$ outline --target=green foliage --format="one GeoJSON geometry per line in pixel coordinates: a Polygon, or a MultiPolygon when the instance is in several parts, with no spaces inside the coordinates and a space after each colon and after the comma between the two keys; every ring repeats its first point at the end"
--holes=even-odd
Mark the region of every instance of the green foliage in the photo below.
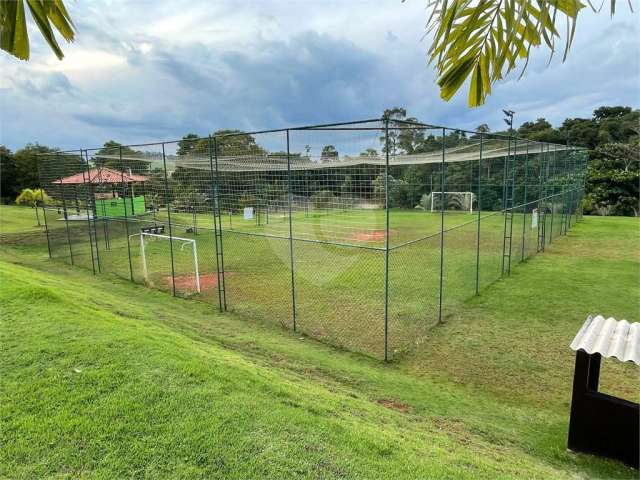
{"type": "Polygon", "coordinates": [[[322,148],[320,159],[322,163],[327,163],[337,161],[339,157],[339,154],[334,145],[327,145],[322,148]]]}
{"type": "Polygon", "coordinates": [[[182,140],[178,141],[178,148],[176,153],[180,156],[185,155],[193,151],[197,143],[195,140],[199,138],[197,134],[192,133],[188,133],[188,134],[182,137],[182,140]]]}
{"type": "Polygon", "coordinates": [[[637,140],[630,145],[617,143],[606,144],[598,146],[592,153],[587,173],[587,194],[584,205],[585,213],[609,215],[623,215],[638,216],[640,212],[640,155],[639,144],[637,140]]]}
{"type": "MultiPolygon", "coordinates": [[[[428,53],[431,63],[435,65],[441,96],[444,100],[450,100],[470,76],[468,103],[471,107],[482,105],[494,84],[523,62],[522,75],[526,69],[531,49],[535,47],[546,46],[552,57],[556,50],[556,44],[561,38],[557,25],[566,25],[563,61],[567,57],[575,32],[578,15],[585,6],[580,0],[565,0],[559,1],[537,0],[427,0],[427,7],[432,10],[427,22],[427,32],[435,35],[428,53]]],[[[615,12],[615,0],[611,0],[611,14],[615,12]]]]}
{"type": "MultiPolygon", "coordinates": [[[[256,155],[266,154],[266,150],[257,143],[255,138],[251,135],[244,133],[240,130],[233,130],[224,129],[214,132],[213,136],[216,137],[217,154],[220,156],[247,155],[247,154],[256,155]]],[[[208,139],[203,139],[198,143],[196,148],[200,150],[208,149],[208,139]]]]}
{"type": "Polygon", "coordinates": [[[13,160],[15,163],[14,177],[8,181],[13,184],[17,192],[21,191],[25,188],[34,188],[40,184],[40,180],[38,177],[38,154],[55,152],[55,149],[50,148],[43,145],[29,143],[25,147],[18,150],[13,154],[13,160]]]}
{"type": "Polygon", "coordinates": [[[640,122],[640,111],[630,107],[616,106],[610,107],[604,106],[594,110],[592,119],[571,118],[564,121],[560,128],[555,129],[543,117],[533,122],[526,122],[518,130],[518,134],[524,137],[539,141],[568,143],[575,146],[583,146],[590,149],[590,160],[588,165],[586,181],[586,195],[583,206],[585,213],[604,215],[628,215],[637,216],[640,212],[638,201],[640,194],[638,190],[640,165],[639,161],[638,126],[640,122]]]}
{"type": "Polygon", "coordinates": [[[14,203],[21,205],[29,205],[34,206],[39,205],[43,205],[51,202],[51,199],[46,193],[43,189],[23,189],[16,199],[14,203]]]}
{"type": "Polygon", "coordinates": [[[330,208],[333,204],[335,200],[335,197],[332,191],[326,190],[321,190],[314,193],[311,198],[312,205],[318,210],[330,208]]]}
{"type": "Polygon", "coordinates": [[[257,204],[255,195],[249,191],[245,191],[240,197],[238,201],[238,206],[242,209],[248,207],[255,207],[257,204]]]}
{"type": "Polygon", "coordinates": [[[148,171],[148,162],[134,158],[141,154],[128,146],[124,146],[120,143],[113,140],[109,140],[103,144],[103,147],[96,153],[99,155],[105,155],[112,158],[104,158],[96,157],[95,161],[97,166],[101,166],[121,171],[136,173],[145,175],[148,171]]]}
{"type": "Polygon", "coordinates": [[[9,149],[2,145],[0,145],[0,195],[4,203],[14,198],[19,192],[18,186],[15,181],[17,176],[17,169],[14,154],[9,149]]]}
{"type": "Polygon", "coordinates": [[[74,38],[74,31],[75,27],[66,9],[62,0],[11,0],[0,2],[0,48],[12,55],[22,60],[28,60],[30,55],[28,32],[25,11],[25,2],[35,23],[46,41],[60,61],[64,55],[56,39],[54,28],[68,42],[72,42],[74,38]]]}

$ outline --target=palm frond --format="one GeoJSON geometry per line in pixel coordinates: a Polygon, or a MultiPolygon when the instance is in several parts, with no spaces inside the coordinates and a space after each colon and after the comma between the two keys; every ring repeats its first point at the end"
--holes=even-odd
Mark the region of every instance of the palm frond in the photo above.
{"type": "Polygon", "coordinates": [[[64,55],[55,36],[54,28],[68,42],[73,42],[75,34],[75,27],[62,0],[16,0],[14,1],[0,1],[0,48],[22,60],[28,60],[30,55],[29,41],[26,24],[25,8],[24,4],[26,3],[33,19],[45,40],[58,58],[62,59],[64,55]]]}
{"type": "MultiPolygon", "coordinates": [[[[492,84],[501,79],[515,68],[520,62],[524,62],[521,77],[527,67],[532,47],[546,46],[552,57],[556,49],[556,41],[562,37],[555,24],[563,17],[565,25],[563,61],[565,60],[573,42],[579,12],[585,7],[581,0],[429,0],[427,4],[431,10],[426,29],[433,34],[433,42],[428,53],[430,63],[435,65],[442,99],[448,100],[453,97],[470,76],[468,102],[471,107],[481,105],[490,93],[492,84]]],[[[611,0],[613,15],[615,0],[611,0]]]]}

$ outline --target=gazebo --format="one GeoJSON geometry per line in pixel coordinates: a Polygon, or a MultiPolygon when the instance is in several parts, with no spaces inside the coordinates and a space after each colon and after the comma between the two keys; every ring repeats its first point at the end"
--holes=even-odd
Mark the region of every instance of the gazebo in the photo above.
{"type": "Polygon", "coordinates": [[[133,185],[137,183],[144,185],[148,177],[120,171],[106,167],[97,167],[87,171],[81,172],[53,181],[55,185],[74,187],[76,208],[79,212],[78,186],[91,186],[94,198],[93,213],[95,217],[121,217],[145,213],[146,208],[144,194],[135,196],[133,185]],[[117,185],[126,185],[131,187],[124,190],[124,197],[118,197],[117,185]],[[111,192],[96,192],[95,187],[106,185],[111,186],[111,192]]]}

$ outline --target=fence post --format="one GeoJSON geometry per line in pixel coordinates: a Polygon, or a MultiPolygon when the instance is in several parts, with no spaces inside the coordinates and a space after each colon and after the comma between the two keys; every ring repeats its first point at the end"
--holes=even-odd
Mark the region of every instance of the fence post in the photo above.
{"type": "MultiPolygon", "coordinates": [[[[61,193],[63,205],[63,214],[65,222],[65,227],[68,244],[70,256],[70,261],[71,265],[74,265],[73,253],[70,234],[69,230],[68,215],[66,204],[65,193],[63,184],[59,182],[59,190],[61,193]]],[[[60,182],[64,176],[65,173],[63,173],[63,177],[61,177],[60,182]]],[[[57,156],[59,161],[59,154],[58,156],[57,156]]]]}
{"type": "Polygon", "coordinates": [[[389,192],[388,188],[389,156],[389,118],[385,117],[384,121],[385,137],[385,159],[384,176],[385,198],[385,228],[384,271],[384,359],[386,362],[389,358],[388,351],[388,315],[389,293],[389,207],[389,192]]]}
{"type": "MultiPolygon", "coordinates": [[[[97,219],[97,208],[95,194],[95,189],[94,185],[90,183],[89,190],[92,201],[93,232],[95,245],[96,258],[97,272],[101,274],[101,263],[100,259],[97,229],[96,223],[97,219]]],[[[88,155],[88,150],[85,150],[85,160],[89,177],[90,177],[90,167],[88,155]]]]}
{"type": "Polygon", "coordinates": [[[123,200],[125,220],[125,233],[126,237],[128,258],[130,279],[133,283],[133,274],[129,234],[128,221],[127,204],[129,191],[127,183],[124,180],[124,168],[122,153],[122,147],[120,144],[119,149],[119,160],[121,171],[121,181],[123,189],[123,200]]]}
{"type": "Polygon", "coordinates": [[[538,203],[537,201],[538,209],[538,245],[537,252],[543,252],[545,240],[546,218],[545,205],[546,201],[546,183],[545,181],[547,164],[546,160],[547,160],[544,149],[544,145],[542,142],[540,146],[538,174],[538,203]]]}
{"type": "MultiPolygon", "coordinates": [[[[556,195],[555,188],[555,183],[556,177],[555,179],[556,167],[556,151],[554,147],[552,159],[551,175],[550,175],[553,183],[552,188],[552,193],[551,200],[552,198],[551,218],[550,223],[549,244],[551,244],[553,240],[553,229],[555,209],[555,199],[556,195]]],[[[551,150],[549,146],[547,146],[547,151],[551,150]]]]}
{"type": "Polygon", "coordinates": [[[291,274],[291,287],[292,309],[293,331],[297,331],[296,306],[295,279],[295,272],[294,251],[293,240],[292,217],[292,205],[293,201],[292,182],[290,148],[290,130],[286,129],[287,166],[288,188],[288,201],[289,223],[290,264],[291,274]]]}
{"type": "Polygon", "coordinates": [[[222,225],[219,214],[220,210],[219,199],[219,186],[218,184],[219,178],[217,156],[217,144],[215,139],[210,134],[208,138],[209,161],[210,167],[210,180],[212,192],[214,231],[217,277],[217,282],[219,302],[219,308],[220,312],[226,309],[226,294],[224,282],[224,262],[222,240],[222,225]],[[215,156],[215,175],[213,164],[215,156]]]}
{"type": "Polygon", "coordinates": [[[442,193],[441,208],[440,207],[441,213],[440,246],[440,271],[439,294],[438,319],[438,323],[442,323],[443,303],[443,293],[444,257],[444,228],[445,206],[445,168],[446,167],[445,160],[445,151],[446,147],[445,143],[446,137],[446,129],[442,127],[442,150],[441,173],[441,182],[440,189],[442,193]]]}
{"type": "Polygon", "coordinates": [[[521,261],[524,261],[525,257],[525,245],[527,217],[526,213],[527,209],[527,198],[528,190],[527,192],[528,184],[528,163],[529,145],[529,141],[527,141],[526,148],[525,156],[524,175],[524,181],[523,204],[523,221],[522,228],[521,261]]]}
{"type": "Polygon", "coordinates": [[[49,258],[52,259],[52,254],[50,242],[48,226],[46,209],[44,195],[44,188],[42,180],[41,161],[42,156],[38,154],[37,159],[37,167],[41,198],[45,228],[46,237],[47,241],[47,246],[49,258]]]}
{"type": "MultiPolygon", "coordinates": [[[[87,177],[89,177],[88,184],[85,175],[85,169],[83,168],[82,176],[83,178],[83,186],[85,189],[87,222],[88,232],[88,236],[90,248],[92,267],[92,271],[95,276],[96,272],[96,268],[95,264],[94,255],[93,242],[91,232],[91,221],[89,211],[90,197],[89,199],[91,181],[90,176],[88,170],[86,172],[87,177]]],[[[80,149],[80,158],[82,163],[84,164],[85,156],[82,149],[80,149]]]]}
{"type": "Polygon", "coordinates": [[[167,213],[170,243],[171,270],[172,276],[172,293],[174,297],[176,295],[175,278],[175,267],[174,263],[173,242],[172,227],[170,207],[169,192],[168,176],[166,162],[165,144],[163,143],[161,144],[162,148],[163,168],[164,172],[165,188],[165,201],[167,208],[167,213]]]}
{"type": "Polygon", "coordinates": [[[480,285],[480,237],[481,222],[482,194],[482,165],[483,143],[484,134],[480,133],[480,147],[478,163],[478,183],[477,220],[477,234],[476,245],[477,249],[476,254],[476,271],[475,292],[478,296],[480,285]]]}

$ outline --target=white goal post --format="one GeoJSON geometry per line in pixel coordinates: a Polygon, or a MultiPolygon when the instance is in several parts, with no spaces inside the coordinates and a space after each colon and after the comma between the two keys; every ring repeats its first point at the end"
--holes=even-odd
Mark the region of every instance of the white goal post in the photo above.
{"type": "MultiPolygon", "coordinates": [[[[463,192],[446,191],[444,192],[435,191],[430,193],[430,210],[433,214],[437,209],[434,200],[437,195],[444,195],[446,199],[449,196],[460,199],[461,210],[467,210],[471,213],[473,213],[473,202],[475,198],[475,194],[469,191],[463,192]]],[[[445,210],[447,209],[445,204],[445,210]]]]}
{"type": "Polygon", "coordinates": [[[140,238],[140,253],[143,271],[143,275],[145,282],[149,282],[147,259],[145,249],[145,238],[175,241],[181,242],[180,250],[183,250],[186,245],[191,245],[193,254],[193,258],[195,278],[195,284],[197,292],[201,293],[198,263],[197,248],[196,240],[192,239],[166,235],[146,232],[141,232],[139,233],[130,235],[129,238],[139,236],[140,238]]]}

